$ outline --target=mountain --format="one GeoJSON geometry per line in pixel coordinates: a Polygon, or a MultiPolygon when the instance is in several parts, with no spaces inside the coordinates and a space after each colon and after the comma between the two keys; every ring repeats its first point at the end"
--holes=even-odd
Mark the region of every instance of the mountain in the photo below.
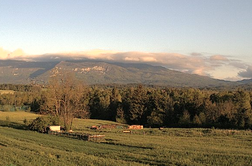
{"type": "Polygon", "coordinates": [[[243,79],[245,80],[238,81],[238,83],[243,84],[252,84],[252,79],[243,79]]]}
{"type": "Polygon", "coordinates": [[[57,63],[60,63],[58,62],[31,62],[12,60],[0,60],[0,83],[22,84],[28,84],[30,83],[32,79],[36,78],[37,76],[49,71],[53,68],[54,68],[57,63]]]}
{"type": "Polygon", "coordinates": [[[31,62],[11,60],[0,60],[0,83],[24,84],[28,84],[32,82],[41,83],[47,82],[51,75],[55,75],[59,73],[64,73],[71,72],[75,73],[76,77],[82,80],[87,84],[109,84],[113,83],[118,84],[126,84],[137,83],[152,85],[159,85],[179,87],[198,87],[221,86],[232,84],[231,82],[221,80],[213,79],[209,77],[196,75],[194,74],[189,74],[177,71],[170,70],[164,67],[158,66],[153,66],[148,64],[132,63],[124,63],[110,62],[90,60],[81,60],[77,61],[73,60],[58,61],[38,62],[31,62]]]}

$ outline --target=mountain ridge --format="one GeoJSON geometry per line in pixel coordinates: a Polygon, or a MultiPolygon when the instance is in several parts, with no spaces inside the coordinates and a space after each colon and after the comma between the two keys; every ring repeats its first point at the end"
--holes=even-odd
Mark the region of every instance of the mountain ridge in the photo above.
{"type": "Polygon", "coordinates": [[[200,87],[219,86],[223,86],[227,85],[234,84],[233,82],[215,79],[206,76],[202,76],[194,74],[190,74],[172,70],[166,68],[161,66],[154,66],[149,64],[139,63],[131,63],[113,62],[98,60],[73,60],[38,62],[33,61],[7,60],[0,60],[0,83],[27,84],[32,82],[41,83],[46,83],[52,74],[63,73],[70,72],[75,73],[76,77],[81,80],[88,84],[129,84],[134,83],[138,84],[159,85],[181,87],[200,87]]]}

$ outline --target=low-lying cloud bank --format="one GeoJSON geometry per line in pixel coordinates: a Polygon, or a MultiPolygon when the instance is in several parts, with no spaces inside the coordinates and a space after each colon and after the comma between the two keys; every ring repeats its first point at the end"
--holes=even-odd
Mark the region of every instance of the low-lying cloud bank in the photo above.
{"type": "Polygon", "coordinates": [[[17,49],[11,52],[12,51],[4,50],[4,49],[0,47],[0,59],[19,59],[26,56],[26,55],[22,49],[17,49]]]}
{"type": "Polygon", "coordinates": [[[205,56],[199,53],[194,53],[187,55],[176,53],[161,53],[139,52],[123,52],[104,50],[97,50],[77,52],[69,52],[49,54],[37,55],[27,55],[20,49],[16,50],[12,52],[4,50],[0,47],[0,59],[16,59],[37,60],[37,61],[41,60],[45,61],[50,60],[77,60],[86,59],[101,60],[119,62],[142,63],[146,63],[154,65],[160,65],[170,69],[176,70],[193,74],[208,76],[215,78],[230,80],[237,80],[243,78],[252,78],[252,66],[249,66],[244,63],[240,61],[229,58],[228,56],[220,55],[205,56]],[[234,69],[231,74],[230,68],[234,69]],[[218,75],[214,73],[218,73],[218,75]]]}

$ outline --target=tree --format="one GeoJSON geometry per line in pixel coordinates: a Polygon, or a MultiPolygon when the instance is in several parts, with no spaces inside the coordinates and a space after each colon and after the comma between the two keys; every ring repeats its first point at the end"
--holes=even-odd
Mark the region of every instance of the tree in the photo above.
{"type": "MultiPolygon", "coordinates": [[[[32,130],[44,133],[45,131],[46,133],[46,128],[51,125],[59,125],[59,119],[57,117],[49,116],[43,116],[39,117],[35,119],[29,124],[28,124],[28,128],[29,126],[30,130],[32,130]]],[[[28,123],[27,121],[26,118],[24,122],[27,123],[28,123]]]]}
{"type": "Polygon", "coordinates": [[[203,123],[201,121],[199,117],[200,116],[195,115],[193,119],[193,124],[198,127],[199,126],[203,123]]]}
{"type": "Polygon", "coordinates": [[[123,115],[123,111],[121,107],[122,103],[122,98],[117,88],[113,88],[112,91],[112,93],[110,97],[110,103],[108,108],[110,113],[109,119],[115,121],[120,120],[118,121],[122,120],[122,122],[124,117],[123,115]],[[118,113],[118,117],[117,115],[118,113]]]}
{"type": "Polygon", "coordinates": [[[158,127],[163,126],[164,123],[165,113],[162,109],[158,108],[159,109],[154,109],[151,114],[151,115],[147,117],[147,121],[148,125],[152,126],[153,127],[158,127]]]}
{"type": "Polygon", "coordinates": [[[234,97],[234,103],[236,104],[237,108],[238,116],[237,114],[238,122],[239,127],[244,128],[244,127],[249,128],[251,127],[252,123],[252,113],[250,101],[251,100],[250,97],[249,93],[243,90],[239,89],[239,90],[235,92],[234,97]]]}
{"type": "Polygon", "coordinates": [[[109,113],[108,109],[110,102],[110,96],[108,91],[103,90],[95,89],[93,93],[94,94],[91,94],[89,102],[90,113],[91,115],[90,117],[94,119],[100,119],[109,120],[110,115],[110,111],[109,113]]]}
{"type": "Polygon", "coordinates": [[[51,78],[47,87],[47,89],[43,96],[43,111],[52,115],[60,118],[63,122],[64,126],[66,130],[70,130],[72,125],[73,119],[76,114],[81,111],[86,111],[85,108],[86,108],[82,101],[82,99],[85,93],[85,89],[83,84],[77,80],[76,80],[74,76],[70,74],[65,74],[67,75],[59,75],[52,77],[51,78]]]}
{"type": "Polygon", "coordinates": [[[129,105],[129,115],[130,123],[135,124],[143,124],[143,117],[145,109],[145,104],[147,99],[146,96],[146,92],[142,85],[140,85],[133,91],[133,95],[131,97],[129,105]]]}
{"type": "Polygon", "coordinates": [[[182,113],[184,114],[180,117],[179,121],[179,125],[183,127],[189,127],[191,122],[190,119],[190,115],[188,111],[186,110],[182,113]]]}

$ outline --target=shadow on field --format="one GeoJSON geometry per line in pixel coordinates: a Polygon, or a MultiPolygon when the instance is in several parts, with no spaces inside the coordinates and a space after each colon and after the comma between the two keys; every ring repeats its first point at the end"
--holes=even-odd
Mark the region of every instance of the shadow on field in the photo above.
{"type": "Polygon", "coordinates": [[[14,122],[12,122],[4,120],[0,120],[0,126],[4,127],[8,127],[16,129],[27,130],[28,129],[26,125],[14,122]]]}
{"type": "Polygon", "coordinates": [[[114,145],[127,147],[132,148],[149,149],[155,149],[152,147],[139,146],[129,145],[124,144],[113,142],[113,140],[111,139],[106,139],[107,142],[100,142],[104,144],[114,145]]]}

